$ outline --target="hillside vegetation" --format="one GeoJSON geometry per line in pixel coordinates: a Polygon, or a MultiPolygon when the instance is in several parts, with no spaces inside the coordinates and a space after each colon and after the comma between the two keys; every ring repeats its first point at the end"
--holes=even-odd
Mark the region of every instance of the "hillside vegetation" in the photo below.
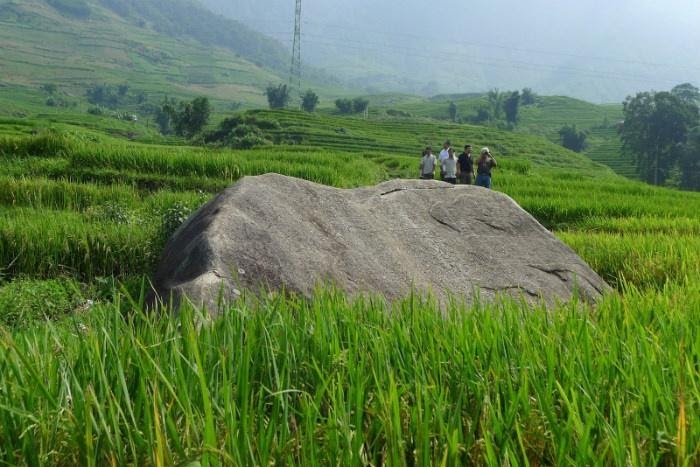
{"type": "Polygon", "coordinates": [[[49,2],[42,0],[1,0],[0,5],[0,45],[3,51],[0,61],[3,84],[34,88],[51,82],[70,96],[83,96],[88,86],[96,83],[127,84],[158,102],[164,95],[187,96],[205,94],[215,99],[260,104],[264,102],[262,90],[267,83],[279,81],[278,73],[285,75],[288,52],[278,43],[232,20],[226,20],[186,0],[167,1],[157,0],[92,0],[88,1],[56,0],[49,2]]]}
{"type": "MultiPolygon", "coordinates": [[[[587,132],[587,144],[584,154],[594,161],[608,166],[620,175],[634,179],[638,178],[634,161],[622,151],[622,144],[616,130],[617,125],[623,118],[622,105],[614,104],[599,105],[563,96],[537,96],[535,105],[520,105],[518,122],[515,131],[544,137],[555,143],[560,143],[559,130],[566,125],[574,125],[580,130],[587,132]]],[[[422,98],[404,95],[384,95],[371,97],[373,107],[378,114],[394,114],[401,112],[412,118],[419,117],[450,121],[449,106],[452,101],[456,106],[458,119],[467,120],[475,116],[481,107],[489,107],[486,95],[472,94],[470,95],[436,96],[432,98],[422,98]]]]}
{"type": "Polygon", "coordinates": [[[539,137],[489,128],[407,118],[368,120],[286,111],[258,111],[241,114],[271,145],[251,150],[205,147],[137,143],[114,137],[132,124],[94,117],[63,121],[0,119],[0,232],[0,463],[34,465],[216,464],[377,465],[551,464],[694,465],[700,460],[700,383],[695,366],[699,358],[700,195],[652,187],[620,177],[590,160],[539,137]],[[260,299],[249,294],[220,318],[203,326],[197,310],[186,310],[177,317],[144,311],[143,296],[165,241],[195,208],[242,176],[276,172],[338,187],[370,185],[392,177],[416,177],[420,150],[427,143],[437,146],[448,136],[456,144],[489,145],[500,163],[493,182],[574,249],[616,289],[594,309],[577,303],[547,311],[511,301],[467,309],[456,300],[442,317],[433,302],[412,296],[388,309],[380,299],[352,301],[328,287],[311,300],[274,294],[260,299]]]}

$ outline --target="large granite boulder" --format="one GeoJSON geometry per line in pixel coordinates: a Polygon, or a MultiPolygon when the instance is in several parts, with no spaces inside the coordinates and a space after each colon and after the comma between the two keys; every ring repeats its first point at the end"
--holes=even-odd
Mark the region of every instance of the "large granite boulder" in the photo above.
{"type": "Polygon", "coordinates": [[[429,292],[440,301],[455,297],[471,302],[478,295],[481,300],[489,300],[502,293],[533,302],[567,302],[576,294],[585,301],[595,302],[609,286],[572,251],[506,195],[474,186],[455,186],[438,181],[394,180],[373,187],[353,189],[338,189],[275,174],[244,178],[217,196],[191,216],[177,231],[167,245],[153,282],[156,296],[164,300],[174,299],[176,307],[185,296],[198,307],[204,305],[214,313],[221,300],[234,300],[244,288],[255,292],[283,289],[309,295],[319,283],[329,282],[352,294],[365,293],[381,294],[390,300],[405,297],[414,288],[421,292],[429,292]]]}

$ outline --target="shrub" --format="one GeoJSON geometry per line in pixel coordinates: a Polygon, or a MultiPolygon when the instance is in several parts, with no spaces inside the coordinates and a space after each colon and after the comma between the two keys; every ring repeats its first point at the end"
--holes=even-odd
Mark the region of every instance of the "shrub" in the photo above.
{"type": "Polygon", "coordinates": [[[319,102],[319,98],[317,94],[311,90],[307,90],[305,94],[302,97],[302,110],[309,112],[314,112],[319,102]]]}
{"type": "Polygon", "coordinates": [[[269,107],[272,109],[280,109],[284,108],[288,105],[290,98],[290,92],[289,87],[285,84],[280,84],[276,86],[272,85],[268,86],[265,93],[268,101],[269,107]]]}
{"type": "Polygon", "coordinates": [[[353,101],[349,99],[336,99],[335,104],[337,109],[340,114],[348,114],[352,113],[353,109],[353,101]]]}

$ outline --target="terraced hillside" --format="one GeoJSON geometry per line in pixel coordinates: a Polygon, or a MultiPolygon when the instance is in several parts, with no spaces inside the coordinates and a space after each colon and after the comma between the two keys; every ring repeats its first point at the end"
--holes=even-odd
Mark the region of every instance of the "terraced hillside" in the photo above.
{"type": "MultiPolygon", "coordinates": [[[[634,163],[629,156],[624,155],[621,149],[621,142],[614,128],[622,118],[622,106],[617,104],[598,105],[563,96],[538,96],[535,105],[521,106],[519,121],[515,131],[544,137],[555,143],[559,143],[559,129],[565,125],[576,125],[578,129],[589,132],[588,145],[584,153],[594,161],[610,167],[617,173],[629,178],[636,179],[637,175],[634,163]]],[[[486,96],[440,96],[430,99],[422,99],[414,96],[396,95],[382,95],[370,98],[376,115],[395,114],[402,111],[411,118],[420,117],[441,120],[449,120],[448,105],[454,101],[458,109],[458,118],[467,119],[475,114],[480,106],[489,106],[486,96]]]]}
{"type": "Polygon", "coordinates": [[[294,140],[298,144],[340,151],[359,151],[412,156],[417,162],[424,147],[431,144],[438,153],[443,141],[449,138],[456,148],[469,143],[476,147],[489,146],[496,157],[502,156],[537,166],[555,167],[567,170],[606,170],[601,166],[592,162],[586,157],[567,150],[540,137],[509,132],[482,126],[452,124],[447,122],[419,121],[397,118],[370,119],[350,118],[291,111],[251,111],[246,114],[260,119],[279,123],[279,129],[268,130],[271,140],[294,140]]]}
{"type": "MultiPolygon", "coordinates": [[[[90,84],[125,84],[157,102],[164,96],[184,96],[205,95],[222,104],[241,103],[261,106],[266,102],[262,92],[267,84],[280,82],[287,75],[288,52],[281,44],[249,29],[235,21],[223,19],[188,0],[174,0],[169,2],[121,0],[0,0],[0,88],[7,87],[37,90],[42,85],[55,84],[59,94],[66,99],[83,96],[90,84]],[[74,3],[85,10],[84,14],[69,7],[74,3]]],[[[322,90],[321,73],[313,73],[319,80],[315,85],[322,90]]]]}
{"type": "Polygon", "coordinates": [[[618,174],[631,179],[639,179],[634,160],[629,156],[623,153],[622,144],[615,129],[604,128],[602,129],[594,129],[590,131],[588,139],[588,146],[584,153],[592,160],[609,167],[618,174]]]}

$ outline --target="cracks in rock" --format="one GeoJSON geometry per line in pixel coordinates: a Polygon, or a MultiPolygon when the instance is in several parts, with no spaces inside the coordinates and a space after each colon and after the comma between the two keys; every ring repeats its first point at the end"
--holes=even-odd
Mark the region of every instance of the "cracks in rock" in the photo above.
{"type": "Polygon", "coordinates": [[[515,285],[511,286],[497,287],[491,287],[480,285],[478,287],[484,290],[490,291],[495,293],[502,292],[510,290],[518,290],[525,293],[530,296],[534,298],[540,298],[540,295],[530,289],[515,285]]]}
{"type": "Polygon", "coordinates": [[[440,224],[458,233],[462,233],[462,231],[456,227],[449,223],[445,221],[438,218],[431,212],[430,215],[432,218],[440,224]]]}
{"type": "Polygon", "coordinates": [[[495,230],[503,232],[508,232],[508,230],[507,229],[492,223],[482,218],[475,218],[472,220],[475,220],[495,230]]]}
{"type": "Polygon", "coordinates": [[[560,279],[563,282],[569,282],[569,277],[565,274],[574,274],[574,272],[569,269],[564,268],[548,267],[536,265],[529,264],[528,267],[538,270],[547,274],[553,275],[560,279]]]}
{"type": "Polygon", "coordinates": [[[453,189],[453,186],[442,186],[438,187],[425,187],[427,188],[413,187],[409,188],[405,187],[397,188],[386,192],[380,193],[380,196],[385,196],[399,192],[404,191],[409,191],[432,190],[438,190],[453,189]]]}

